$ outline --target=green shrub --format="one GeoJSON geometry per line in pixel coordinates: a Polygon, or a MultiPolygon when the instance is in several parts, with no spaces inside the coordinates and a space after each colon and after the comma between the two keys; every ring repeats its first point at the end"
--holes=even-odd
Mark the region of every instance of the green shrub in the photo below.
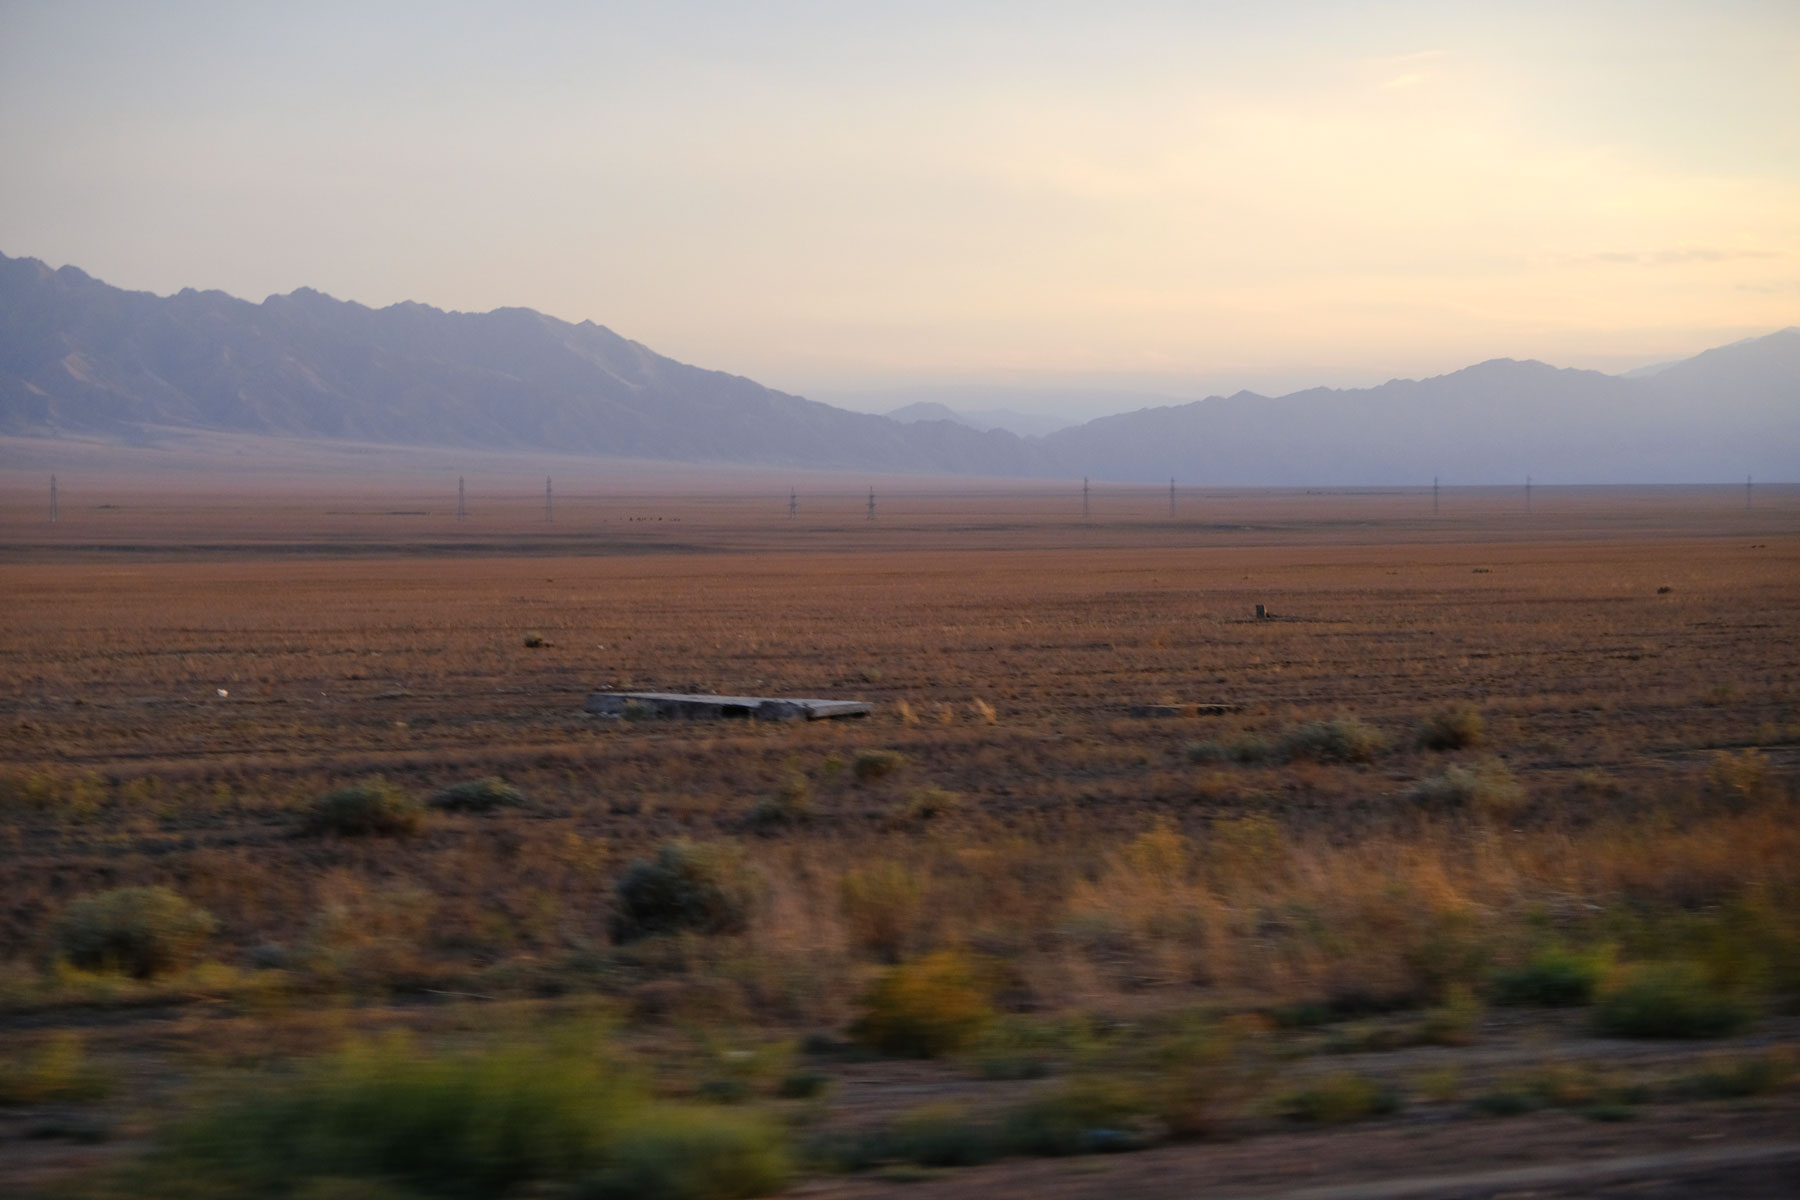
{"type": "Polygon", "coordinates": [[[1788,1086],[1796,1072],[1793,1052],[1789,1051],[1715,1062],[1681,1082],[1677,1089],[1679,1093],[1706,1099],[1733,1099],[1772,1094],[1788,1086]]]}
{"type": "Polygon", "coordinates": [[[289,1195],[311,1177],[390,1180],[427,1194],[454,1197],[490,1197],[534,1181],[568,1179],[603,1164],[614,1127],[634,1093],[594,1053],[553,1053],[540,1047],[429,1059],[412,1054],[403,1042],[358,1044],[309,1064],[295,1077],[270,1076],[225,1093],[170,1136],[166,1155],[200,1179],[233,1186],[244,1195],[289,1195]]]}
{"type": "Polygon", "coordinates": [[[789,777],[773,795],[764,798],[753,807],[749,815],[749,823],[753,828],[766,831],[788,826],[803,824],[811,820],[815,814],[810,782],[803,776],[796,774],[789,777]]]}
{"type": "Polygon", "coordinates": [[[1426,1011],[1420,1032],[1423,1040],[1430,1044],[1451,1046],[1468,1044],[1475,1040],[1483,1014],[1482,1005],[1472,989],[1463,984],[1455,983],[1447,987],[1443,1002],[1426,1011]]]}
{"type": "Polygon", "coordinates": [[[781,1079],[777,1086],[776,1095],[782,1099],[808,1099],[823,1095],[829,1090],[832,1081],[830,1076],[823,1072],[803,1069],[791,1072],[781,1079]]]}
{"type": "Polygon", "coordinates": [[[1484,721],[1479,709],[1471,703],[1464,702],[1450,705],[1433,712],[1422,723],[1418,736],[1419,745],[1427,749],[1438,751],[1465,749],[1481,745],[1485,737],[1484,721]]]}
{"type": "Polygon", "coordinates": [[[404,836],[418,832],[425,823],[426,811],[423,805],[407,791],[381,778],[375,778],[359,784],[325,793],[315,801],[304,824],[308,833],[348,836],[404,836]]]}
{"type": "Polygon", "coordinates": [[[447,811],[468,812],[489,812],[495,809],[524,806],[526,797],[516,788],[495,777],[488,778],[463,782],[442,789],[432,795],[429,802],[431,807],[447,811]]]}
{"type": "Polygon", "coordinates": [[[1370,762],[1387,744],[1387,739],[1378,729],[1352,716],[1298,725],[1284,734],[1279,745],[1280,754],[1286,759],[1304,759],[1325,762],[1370,762]]]}
{"type": "Polygon", "coordinates": [[[1609,968],[1609,956],[1604,953],[1581,954],[1562,946],[1551,946],[1537,952],[1522,966],[1496,973],[1492,986],[1493,1002],[1503,1005],[1532,1005],[1550,1007],[1572,1007],[1590,1004],[1597,987],[1609,968]]]}
{"type": "Polygon", "coordinates": [[[273,1075],[221,1092],[195,1116],[170,1131],[153,1163],[165,1190],[145,1187],[146,1194],[290,1197],[379,1194],[370,1188],[391,1187],[396,1195],[475,1198],[520,1194],[580,1195],[602,1200],[667,1197],[677,1200],[709,1200],[769,1194],[786,1183],[787,1167],[780,1132],[750,1114],[648,1103],[639,1088],[584,1039],[427,1058],[413,1053],[404,1042],[353,1045],[288,1075],[273,1075]]]}
{"type": "Polygon", "coordinates": [[[1289,1111],[1297,1119],[1332,1124],[1350,1122],[1397,1111],[1401,1104],[1397,1093],[1357,1074],[1341,1073],[1323,1078],[1289,1098],[1289,1111]]]}
{"type": "Polygon", "coordinates": [[[1223,1123],[1241,1114],[1247,1103],[1263,1093],[1272,1070],[1259,1018],[1217,1020],[1200,1013],[1178,1014],[1159,1022],[1126,1054],[1132,1062],[1147,1108],[1172,1138],[1189,1139],[1210,1136],[1223,1123]]]}
{"type": "Polygon", "coordinates": [[[970,1063],[981,1078],[992,1080],[1012,1080],[1040,1078],[1050,1074],[1056,1059],[1068,1049],[1070,1039],[1066,1031],[1045,1023],[1021,1017],[1006,1017],[992,1024],[972,1044],[968,1053],[970,1063]]]}
{"type": "Polygon", "coordinates": [[[1512,816],[1526,804],[1526,794],[1503,762],[1489,760],[1471,766],[1451,765],[1439,774],[1417,783],[1411,794],[1413,801],[1423,807],[1446,811],[1466,811],[1489,817],[1512,816]]]}
{"type": "Polygon", "coordinates": [[[1039,1096],[1006,1114],[1002,1128],[1002,1141],[1009,1153],[1050,1157],[1141,1148],[1148,1140],[1140,1129],[1152,1105],[1140,1091],[1124,1081],[1081,1077],[1039,1096]]]}
{"type": "Polygon", "coordinates": [[[898,1057],[931,1058],[953,1053],[968,1047],[994,1018],[988,995],[974,964],[961,954],[947,950],[889,968],[860,1000],[861,1015],[851,1027],[853,1037],[880,1053],[898,1057]]]}
{"type": "Polygon", "coordinates": [[[1244,733],[1228,741],[1210,740],[1190,744],[1186,750],[1186,758],[1193,763],[1222,762],[1228,761],[1246,765],[1253,765],[1267,762],[1276,757],[1276,749],[1265,739],[1254,734],[1244,733]]]}
{"type": "Polygon", "coordinates": [[[773,1125],[754,1115],[663,1106],[635,1115],[617,1129],[607,1149],[608,1164],[579,1183],[572,1194],[580,1200],[733,1200],[770,1195],[785,1188],[791,1171],[782,1135],[773,1125]]]}
{"type": "Polygon", "coordinates": [[[169,889],[158,887],[116,889],[75,899],[68,905],[58,923],[55,938],[58,951],[71,965],[87,970],[120,972],[140,979],[175,972],[192,964],[218,925],[212,916],[169,889]]]}
{"type": "Polygon", "coordinates": [[[1484,1116],[1511,1117],[1525,1115],[1538,1110],[1541,1106],[1539,1100],[1528,1092],[1517,1088],[1503,1088],[1480,1095],[1472,1103],[1472,1107],[1484,1116]]]}
{"type": "Polygon", "coordinates": [[[707,934],[742,933],[754,908],[755,879],[744,860],[741,848],[728,842],[696,843],[680,840],[662,845],[654,859],[633,861],[615,887],[616,910],[611,927],[615,941],[627,942],[658,934],[689,931],[707,934]]]}
{"type": "Polygon", "coordinates": [[[858,783],[869,783],[894,773],[906,765],[908,760],[904,754],[891,750],[871,750],[858,753],[853,761],[852,772],[858,783]]]}
{"type": "Polygon", "coordinates": [[[891,1126],[821,1134],[809,1147],[808,1158],[826,1169],[853,1171],[898,1161],[933,1168],[972,1166],[1013,1155],[1062,1156],[1139,1149],[1150,1142],[1145,1127],[1149,1106],[1131,1085],[1114,1079],[1082,1078],[1038,1095],[993,1120],[957,1104],[928,1105],[905,1114],[891,1126]]]}
{"type": "Polygon", "coordinates": [[[923,1107],[904,1114],[888,1134],[886,1155],[928,1167],[956,1167],[980,1165],[1002,1156],[1007,1148],[996,1130],[966,1109],[955,1105],[942,1104],[923,1107]]]}
{"type": "Polygon", "coordinates": [[[1685,962],[1643,964],[1618,971],[1598,996],[1594,1017],[1597,1030],[1608,1035],[1642,1038],[1702,1038],[1727,1036],[1745,1027],[1750,1017],[1742,1003],[1718,990],[1697,967],[1685,962]]]}
{"type": "Polygon", "coordinates": [[[113,1081],[91,1065],[87,1058],[81,1034],[71,1031],[58,1031],[17,1059],[0,1059],[0,1105],[40,1104],[50,1102],[88,1102],[103,1098],[111,1091],[113,1081]]]}

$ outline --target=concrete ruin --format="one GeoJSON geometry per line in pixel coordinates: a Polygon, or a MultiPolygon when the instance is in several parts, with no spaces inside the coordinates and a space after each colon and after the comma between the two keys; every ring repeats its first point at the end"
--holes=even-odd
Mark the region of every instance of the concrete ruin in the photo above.
{"type": "Polygon", "coordinates": [[[873,705],[864,702],[809,698],[777,698],[643,692],[597,692],[589,695],[585,707],[588,712],[607,718],[642,717],[647,718],[701,720],[755,719],[763,721],[814,720],[864,717],[873,713],[873,705]]]}

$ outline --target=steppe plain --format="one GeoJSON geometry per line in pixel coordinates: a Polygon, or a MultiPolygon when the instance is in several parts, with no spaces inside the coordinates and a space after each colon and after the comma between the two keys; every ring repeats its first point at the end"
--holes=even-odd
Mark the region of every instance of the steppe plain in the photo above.
{"type": "Polygon", "coordinates": [[[404,1031],[426,1058],[586,1022],[660,1102],[749,1113],[775,1130],[800,1195],[1080,1195],[1393,1194],[1789,1195],[1800,1160],[1793,1057],[1800,1040],[1800,487],[1591,488],[1479,489],[1394,489],[1236,490],[1094,486],[999,483],[493,461],[467,472],[469,517],[456,519],[456,460],[262,464],[174,477],[99,450],[61,474],[55,525],[37,447],[10,446],[0,472],[0,1064],[0,1190],[104,1195],[199,1097],[404,1031]],[[171,888],[215,923],[195,961],[141,978],[77,969],[59,955],[76,898],[141,885],[171,888]],[[621,880],[669,844],[711,847],[736,871],[732,919],[644,937],[620,924],[621,880]],[[866,721],[762,725],[599,720],[582,702],[599,688],[863,698],[878,706],[866,721]],[[431,810],[406,836],[342,836],[307,823],[319,795],[378,777],[420,799],[461,782],[498,776],[524,801],[488,812],[431,810]],[[1028,1113],[1073,1130],[1051,1158],[955,1135],[1028,1113]],[[1636,986],[1662,1006],[1696,1005],[1697,1025],[1643,1038],[1606,1013],[1636,986]],[[923,1042],[882,1040],[890,1004],[922,1008],[923,1042]],[[54,1088],[52,1052],[75,1057],[89,1087],[54,1088]],[[1579,994],[1532,989],[1562,964],[1579,994]]]}

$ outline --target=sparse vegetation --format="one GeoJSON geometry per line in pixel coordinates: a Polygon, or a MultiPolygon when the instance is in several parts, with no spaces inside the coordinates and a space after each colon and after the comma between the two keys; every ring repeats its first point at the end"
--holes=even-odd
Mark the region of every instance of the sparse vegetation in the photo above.
{"type": "Polygon", "coordinates": [[[1550,945],[1539,950],[1520,966],[1498,972],[1494,978],[1492,988],[1494,1002],[1503,1005],[1534,1005],[1550,1007],[1583,1006],[1591,1002],[1600,983],[1611,969],[1610,956],[1603,952],[1579,953],[1563,945],[1550,945]]]}
{"type": "Polygon", "coordinates": [[[333,1186],[398,1184],[413,1194],[476,1198],[553,1184],[595,1198],[700,1200],[765,1195],[780,1189],[788,1173],[781,1136],[751,1115],[649,1103],[628,1074],[609,1062],[605,1046],[571,1041],[557,1046],[522,1045],[425,1057],[405,1041],[354,1045],[289,1075],[271,1074],[230,1088],[196,1114],[172,1127],[141,1186],[147,1195],[240,1194],[276,1197],[316,1195],[318,1186],[333,1186]]]}
{"type": "Polygon", "coordinates": [[[1252,734],[1242,734],[1227,741],[1210,740],[1191,744],[1186,751],[1188,760],[1195,763],[1218,762],[1232,762],[1249,765],[1269,762],[1276,757],[1276,748],[1265,739],[1252,734]]]}
{"type": "MultiPolygon", "coordinates": [[[[0,1093],[49,1110],[44,1127],[122,1131],[109,1153],[132,1158],[144,1112],[194,1104],[195,1128],[241,1136],[216,1088],[254,1108],[305,1092],[402,1026],[421,1065],[547,1054],[535,1034],[558,1014],[598,1010],[622,1032],[554,1051],[603,1061],[599,1106],[622,1094],[647,1117],[608,1116],[580,1167],[530,1167],[517,1195],[721,1194],[720,1177],[773,1178],[787,1128],[828,1161],[923,1173],[1022,1154],[1100,1153],[1185,1138],[1266,1136],[1283,1112],[1322,1122],[1377,1114],[1400,1082],[1446,1115],[1555,1107],[1600,1118],[1720,1096],[1793,1103],[1781,1062],[1800,1003],[1800,851],[1790,628],[1800,603],[1772,584],[1786,563],[1773,550],[1745,573],[1741,542],[1582,526],[1579,544],[1480,541],[1505,589],[1469,585],[1466,543],[1384,547],[1399,574],[1374,580],[1333,527],[1257,522],[1180,536],[1108,523],[1077,549],[1023,500],[1002,563],[962,550],[997,534],[890,522],[895,545],[839,553],[829,522],[776,534],[691,508],[682,538],[752,554],[556,557],[553,632],[592,665],[517,653],[519,557],[269,558],[251,608],[235,562],[132,560],[146,603],[124,607],[103,563],[12,564],[1,644],[20,695],[1,724],[0,1007],[18,1016],[0,1042],[0,1093]],[[696,678],[797,696],[871,684],[876,713],[857,723],[592,721],[579,713],[581,688],[675,686],[696,678]],[[76,961],[62,928],[79,901],[127,884],[160,887],[217,917],[217,928],[143,977],[118,953],[76,961]],[[1654,1047],[1655,1068],[1555,1066],[1578,1034],[1709,1038],[1654,1047]],[[1705,605],[1757,611],[1754,623],[1670,620],[1697,600],[1651,595],[1676,543],[1708,580],[1705,605]],[[386,838],[381,799],[332,813],[314,797],[373,776],[406,813],[386,838]],[[1279,609],[1320,619],[1252,623],[1219,588],[1242,571],[1279,609]],[[917,1088],[918,1111],[863,1110],[866,1083],[917,1088]],[[775,570],[753,556],[775,536],[796,539],[775,570]],[[1127,719],[1138,700],[1180,706],[1181,716],[1127,719]],[[1466,589],[1452,606],[1437,601],[1447,565],[1466,589]],[[80,1011],[84,1038],[51,1040],[80,1011]]],[[[435,1195],[405,1172],[313,1174],[293,1180],[299,1195],[435,1195]]],[[[402,1094],[369,1092],[374,1128],[422,1128],[402,1094]]],[[[234,1166],[190,1158],[188,1175],[231,1195],[234,1166]]],[[[496,1084],[527,1116],[495,1120],[529,1142],[531,1101],[496,1084]]]]}
{"type": "Polygon", "coordinates": [[[1600,991],[1595,1011],[1595,1025],[1602,1033],[1633,1038],[1714,1038],[1734,1033],[1748,1023],[1750,1014],[1742,1001],[1718,990],[1695,965],[1679,962],[1640,964],[1620,969],[1600,991]]]}
{"type": "Polygon", "coordinates": [[[1340,1124],[1393,1113],[1401,1106],[1398,1094],[1361,1075],[1350,1073],[1338,1073],[1322,1079],[1295,1093],[1289,1100],[1289,1112],[1298,1119],[1329,1124],[1340,1124]]]}
{"type": "Polygon", "coordinates": [[[0,1105],[32,1105],[56,1102],[71,1103],[91,1102],[103,1098],[113,1090],[114,1080],[92,1063],[86,1052],[83,1036],[71,1030],[55,1032],[22,1050],[16,1057],[0,1058],[0,1105]]]}
{"type": "Polygon", "coordinates": [[[1443,707],[1430,714],[1421,724],[1418,737],[1419,744],[1426,749],[1441,751],[1465,749],[1481,745],[1485,738],[1485,724],[1479,708],[1470,703],[1462,702],[1443,707]]]}
{"type": "Polygon", "coordinates": [[[1440,811],[1465,812],[1491,818],[1509,817],[1525,805],[1527,797],[1524,790],[1503,762],[1491,759],[1468,766],[1452,765],[1435,775],[1420,782],[1412,791],[1413,800],[1423,807],[1440,811]]]}
{"type": "Polygon", "coordinates": [[[426,809],[416,798],[402,787],[378,777],[358,784],[333,790],[318,797],[306,815],[305,828],[308,833],[347,836],[399,837],[416,833],[426,824],[426,809]]]}
{"type": "Polygon", "coordinates": [[[1330,762],[1367,763],[1387,747],[1387,738],[1378,729],[1355,717],[1340,717],[1301,725],[1286,732],[1279,742],[1279,751],[1285,759],[1330,762]]]}
{"type": "Polygon", "coordinates": [[[436,792],[430,798],[431,807],[446,811],[483,813],[505,808],[521,807],[527,802],[522,792],[495,776],[451,785],[436,792]]]}
{"type": "Polygon", "coordinates": [[[889,968],[863,996],[851,1031],[859,1040],[880,1053],[897,1057],[931,1058],[955,1053],[969,1046],[992,1021],[994,1013],[975,964],[964,955],[946,950],[889,968]]]}
{"type": "Polygon", "coordinates": [[[914,871],[899,862],[883,860],[861,867],[853,866],[845,870],[840,881],[840,900],[848,934],[857,947],[888,962],[897,962],[907,947],[917,926],[925,894],[925,881],[914,871]]]}
{"type": "Polygon", "coordinates": [[[928,821],[955,812],[963,806],[963,797],[957,793],[937,786],[927,786],[912,790],[896,809],[894,815],[897,821],[910,824],[928,821]]]}
{"type": "Polygon", "coordinates": [[[908,761],[905,755],[893,750],[870,750],[857,753],[852,764],[852,772],[858,783],[868,783],[887,777],[904,767],[908,761]]]}
{"type": "Polygon", "coordinates": [[[750,821],[753,827],[766,831],[803,824],[814,817],[815,809],[811,784],[803,775],[791,774],[775,792],[759,801],[751,810],[750,821]]]}
{"type": "Polygon", "coordinates": [[[755,881],[740,846],[723,842],[701,843],[677,841],[663,845],[653,859],[636,861],[629,866],[616,886],[613,936],[623,943],[657,934],[689,931],[706,934],[741,933],[747,926],[755,904],[755,881]]]}
{"type": "Polygon", "coordinates": [[[116,889],[78,898],[66,907],[57,926],[56,941],[59,954],[74,966],[91,971],[115,971],[141,980],[178,971],[193,963],[218,925],[213,917],[168,888],[152,887],[116,889]]]}

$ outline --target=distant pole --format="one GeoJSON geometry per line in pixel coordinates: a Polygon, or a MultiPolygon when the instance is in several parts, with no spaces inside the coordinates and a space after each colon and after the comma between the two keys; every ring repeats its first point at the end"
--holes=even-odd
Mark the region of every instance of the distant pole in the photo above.
{"type": "Polygon", "coordinates": [[[464,477],[459,475],[456,517],[459,522],[467,519],[466,496],[466,487],[464,477]]]}
{"type": "Polygon", "coordinates": [[[876,510],[876,504],[875,493],[872,486],[869,491],[867,503],[867,520],[872,522],[875,518],[876,510]]]}
{"type": "Polygon", "coordinates": [[[1440,493],[1439,478],[1434,475],[1432,494],[1434,516],[1439,515],[1440,501],[1440,493]]]}
{"type": "Polygon", "coordinates": [[[553,523],[553,498],[551,478],[546,475],[545,496],[545,517],[546,523],[553,523]]]}
{"type": "Polygon", "coordinates": [[[1528,515],[1532,512],[1532,477],[1528,474],[1525,485],[1525,492],[1526,510],[1528,515]]]}
{"type": "Polygon", "coordinates": [[[1176,487],[1174,477],[1171,477],[1169,487],[1169,515],[1172,520],[1176,517],[1176,487]]]}
{"type": "Polygon", "coordinates": [[[1082,505],[1083,520],[1090,519],[1090,502],[1089,483],[1088,478],[1084,476],[1083,482],[1082,505]]]}
{"type": "Polygon", "coordinates": [[[57,482],[56,476],[52,474],[50,478],[50,496],[49,517],[50,523],[58,523],[60,519],[57,482]]]}
{"type": "MultiPolygon", "coordinates": [[[[1752,476],[1747,474],[1745,488],[1745,512],[1751,511],[1752,505],[1752,476]]],[[[53,501],[52,510],[54,515],[54,476],[52,479],[52,491],[53,501]]]]}
{"type": "Polygon", "coordinates": [[[795,490],[791,488],[788,504],[788,511],[790,519],[797,517],[797,494],[795,490]]]}

